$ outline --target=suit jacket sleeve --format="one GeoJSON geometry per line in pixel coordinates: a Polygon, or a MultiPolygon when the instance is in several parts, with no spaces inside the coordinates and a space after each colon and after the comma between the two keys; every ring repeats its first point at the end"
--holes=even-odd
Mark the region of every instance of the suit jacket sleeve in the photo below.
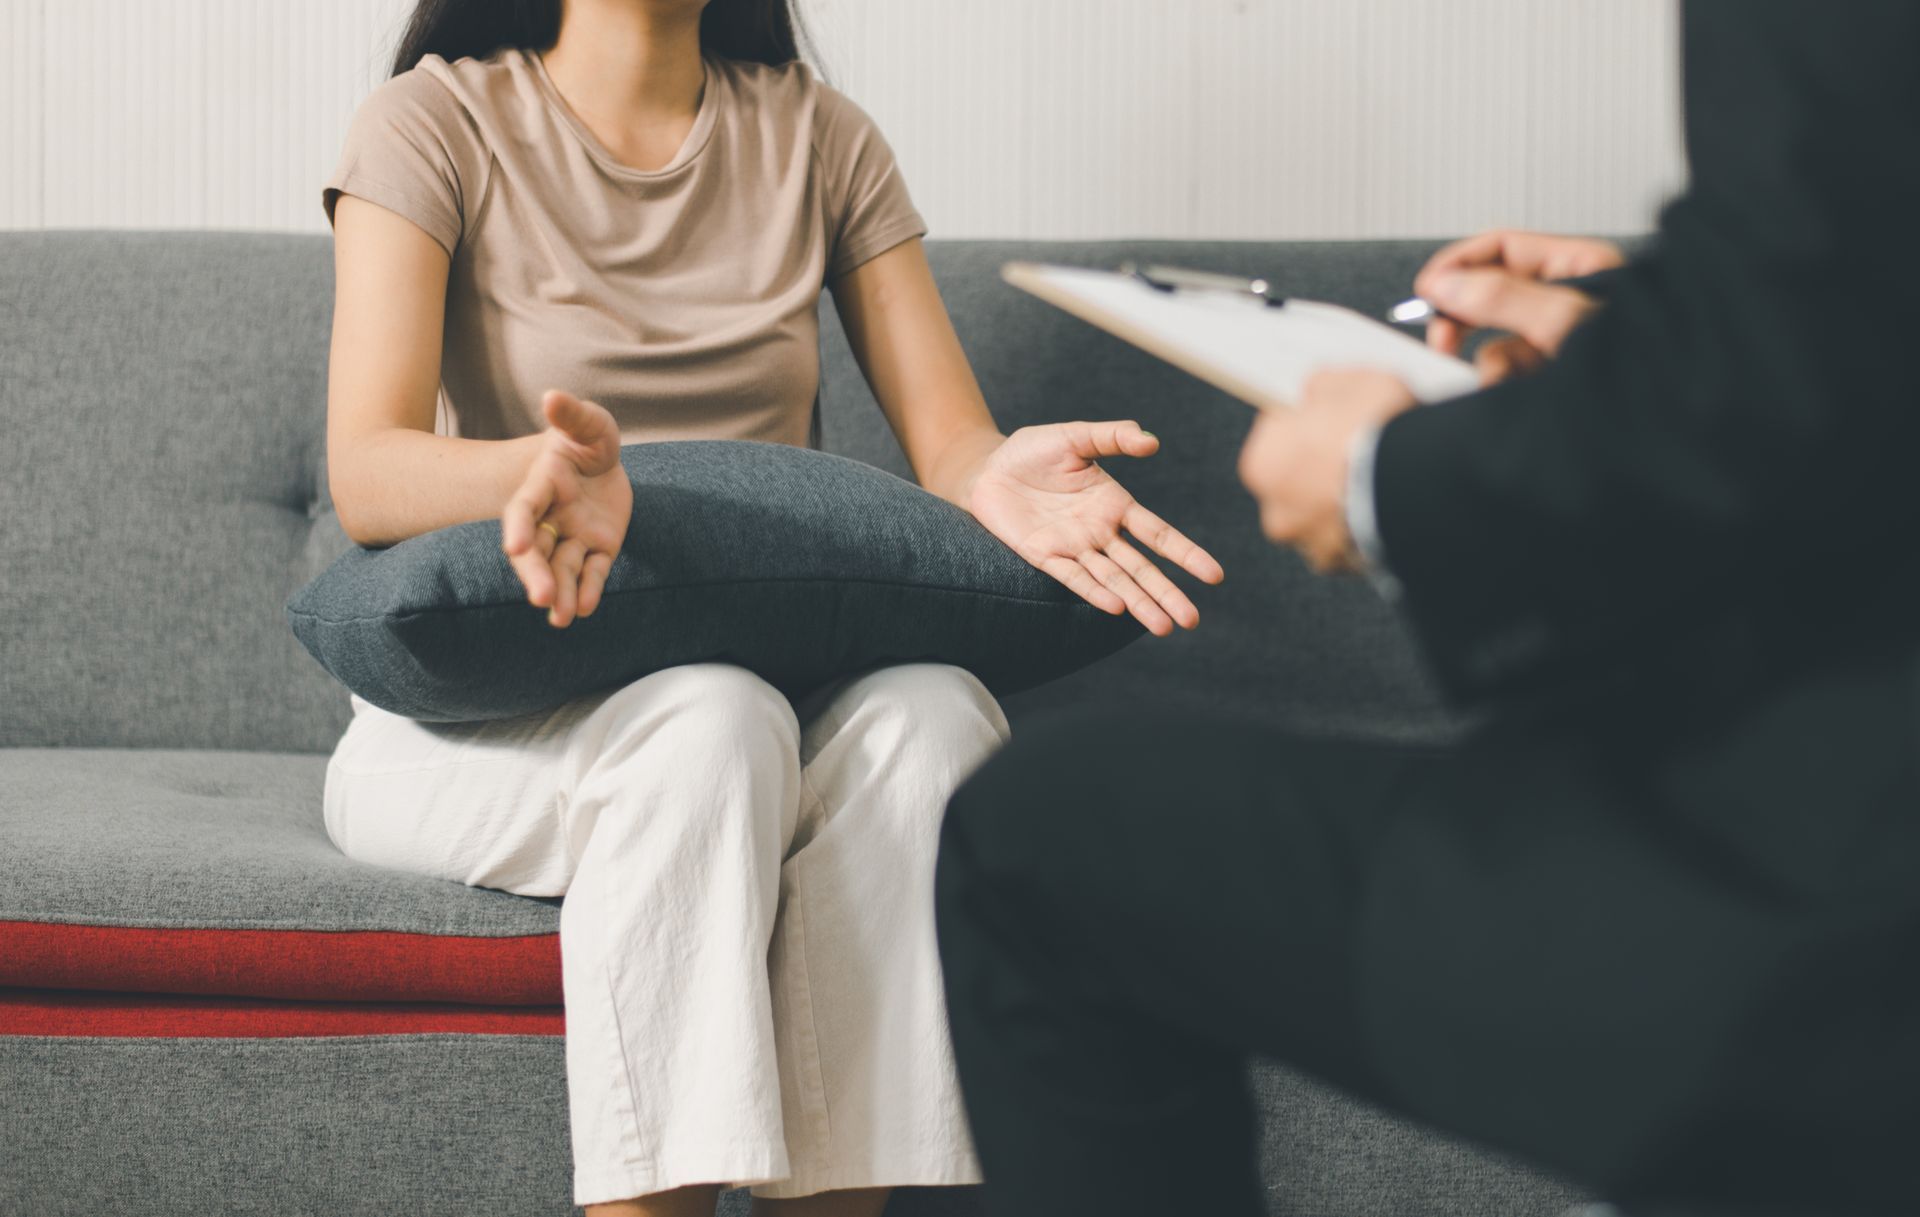
{"type": "Polygon", "coordinates": [[[1910,579],[1920,547],[1920,483],[1913,470],[1920,427],[1920,75],[1920,4],[1867,0],[1838,9],[1820,0],[1694,0],[1685,9],[1688,139],[1693,178],[1688,193],[1664,212],[1656,243],[1621,275],[1607,307],[1572,337],[1555,363],[1523,380],[1399,417],[1382,431],[1374,457],[1376,525],[1411,619],[1444,689],[1465,702],[1542,692],[1634,661],[1662,643],[1756,605],[1790,605],[1816,629],[1822,605],[1875,593],[1889,578],[1910,579]]]}

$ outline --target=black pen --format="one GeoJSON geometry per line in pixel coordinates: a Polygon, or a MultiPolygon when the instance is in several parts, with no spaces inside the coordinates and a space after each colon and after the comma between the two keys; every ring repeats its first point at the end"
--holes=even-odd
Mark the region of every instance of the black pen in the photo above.
{"type": "MultiPolygon", "coordinates": [[[[1416,297],[1394,306],[1386,316],[1391,323],[1402,325],[1420,325],[1442,318],[1458,321],[1435,309],[1427,300],[1416,297]]],[[[1603,301],[1607,296],[1609,287],[1618,273],[1616,269],[1602,271],[1591,275],[1548,281],[1551,285],[1573,289],[1603,301]]]]}

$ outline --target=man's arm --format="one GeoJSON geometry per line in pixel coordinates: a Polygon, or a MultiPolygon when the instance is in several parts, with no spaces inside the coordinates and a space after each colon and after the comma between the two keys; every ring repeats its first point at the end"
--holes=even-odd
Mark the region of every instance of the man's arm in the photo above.
{"type": "Polygon", "coordinates": [[[1920,211],[1920,123],[1920,5],[1868,0],[1839,13],[1812,0],[1693,0],[1687,10],[1689,140],[1695,178],[1689,195],[1665,213],[1658,246],[1619,275],[1607,308],[1574,334],[1551,365],[1478,395],[1393,417],[1381,430],[1373,471],[1378,531],[1409,612],[1442,681],[1458,698],[1488,697],[1539,689],[1636,658],[1647,646],[1765,600],[1819,612],[1823,602],[1858,595],[1910,570],[1920,533],[1920,483],[1911,469],[1920,435],[1920,406],[1910,368],[1920,264],[1913,228],[1920,211]]]}

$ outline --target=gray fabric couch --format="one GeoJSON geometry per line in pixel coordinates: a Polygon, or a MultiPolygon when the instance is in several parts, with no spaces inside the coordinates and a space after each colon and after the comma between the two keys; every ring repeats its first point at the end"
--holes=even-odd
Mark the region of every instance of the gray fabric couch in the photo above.
{"type": "MultiPolygon", "coordinates": [[[[281,615],[284,598],[348,544],[330,509],[323,466],[324,382],[331,300],[331,249],[327,238],[265,234],[7,233],[0,245],[0,921],[155,927],[266,927],[500,937],[555,933],[558,905],[350,863],[325,838],[319,806],[323,761],[349,715],[346,697],[297,647],[281,615]]],[[[150,1214],[562,1214],[572,1211],[562,1048],[559,1036],[444,1034],[256,1038],[0,1034],[0,1213],[53,1216],[131,1207],[150,1214]]],[[[1000,284],[996,268],[1012,257],[1109,266],[1131,256],[1269,274],[1287,291],[1377,310],[1401,293],[1430,247],[1417,244],[934,244],[931,253],[949,305],[1003,427],[1078,417],[1134,417],[1164,438],[1163,456],[1116,471],[1141,498],[1214,551],[1230,571],[1224,587],[1198,591],[1202,629],[1171,641],[1146,640],[1105,664],[1010,702],[1013,724],[1090,702],[1219,707],[1289,731],[1402,740],[1445,739],[1460,727],[1439,707],[1400,626],[1363,583],[1319,580],[1262,542],[1232,469],[1251,411],[1000,284]]],[[[1352,1104],[1283,1068],[1256,1062],[1250,1076],[1264,1114],[1264,1169],[1274,1213],[1319,1217],[1549,1217],[1576,1201],[1562,1184],[1352,1104]]],[[[826,308],[824,430],[830,449],[907,472],[826,308]]],[[[894,1213],[972,1212],[976,1195],[902,1192],[894,1213]]]]}

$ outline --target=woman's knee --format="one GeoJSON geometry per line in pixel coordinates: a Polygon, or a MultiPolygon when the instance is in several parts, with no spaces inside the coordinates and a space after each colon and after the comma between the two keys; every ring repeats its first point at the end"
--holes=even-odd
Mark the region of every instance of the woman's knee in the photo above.
{"type": "Polygon", "coordinates": [[[851,680],[832,701],[817,725],[827,732],[850,729],[893,735],[939,749],[964,751],[975,761],[1006,743],[1011,734],[1005,715],[995,698],[972,672],[949,664],[918,663],[891,666],[865,673],[851,680]]]}
{"type": "Polygon", "coordinates": [[[731,664],[698,664],[671,668],[640,678],[606,695],[582,724],[571,748],[572,778],[564,817],[574,850],[583,856],[599,840],[617,844],[645,833],[652,849],[721,847],[731,841],[776,862],[793,830],[799,791],[798,723],[786,698],[758,676],[731,664]],[[615,813],[624,826],[611,836],[600,831],[602,817],[615,813]]]}
{"type": "Polygon", "coordinates": [[[769,799],[781,804],[798,779],[799,728],[793,709],[781,693],[752,672],[733,665],[710,663],[673,667],[636,680],[608,694],[579,727],[570,749],[575,784],[625,792],[627,802],[636,791],[652,790],[666,801],[688,803],[673,794],[699,795],[692,803],[742,804],[742,810],[758,812],[769,799]],[[741,798],[724,797],[728,790],[740,791],[741,798]]]}
{"type": "Polygon", "coordinates": [[[799,727],[790,703],[775,687],[743,667],[721,663],[701,663],[668,668],[633,681],[612,692],[590,717],[601,720],[597,734],[669,738],[675,748],[691,748],[697,752],[726,751],[755,745],[767,739],[791,742],[797,748],[799,727]]]}

